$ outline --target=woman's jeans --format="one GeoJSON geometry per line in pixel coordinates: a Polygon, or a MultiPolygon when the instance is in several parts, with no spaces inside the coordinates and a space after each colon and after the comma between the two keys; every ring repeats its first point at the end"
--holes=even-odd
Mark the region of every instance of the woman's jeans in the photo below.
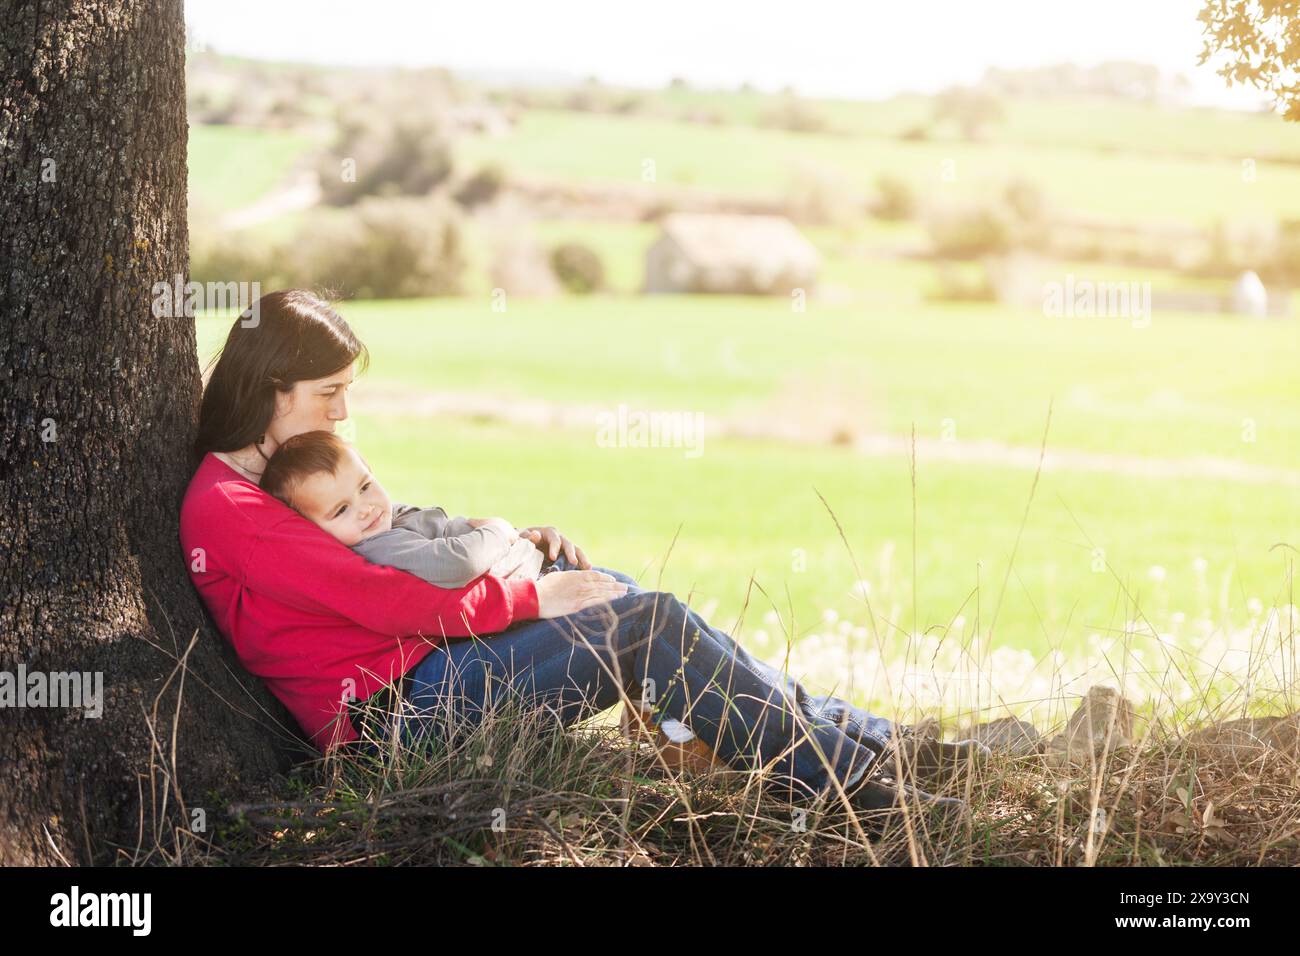
{"type": "MultiPolygon", "coordinates": [[[[815,696],[789,677],[750,655],[670,593],[642,590],[631,577],[610,569],[596,568],[629,585],[627,595],[561,618],[517,622],[501,632],[479,637],[446,639],[409,672],[409,697],[416,714],[404,720],[404,736],[412,740],[412,732],[444,734],[449,719],[459,728],[473,727],[509,685],[526,705],[550,708],[564,726],[618,704],[626,698],[653,707],[656,721],[671,717],[684,723],[733,769],[767,768],[771,781],[792,799],[836,792],[832,772],[844,788],[857,784],[878,757],[894,731],[893,723],[832,696],[815,696]]],[[[552,569],[570,569],[561,553],[552,569]]]]}

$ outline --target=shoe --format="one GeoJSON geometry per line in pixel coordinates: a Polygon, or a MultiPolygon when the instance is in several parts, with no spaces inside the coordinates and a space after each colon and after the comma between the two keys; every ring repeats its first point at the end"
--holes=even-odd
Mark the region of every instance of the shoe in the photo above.
{"type": "Polygon", "coordinates": [[[886,749],[879,758],[880,772],[892,775],[900,773],[895,758],[895,751],[901,760],[903,779],[915,780],[925,786],[942,786],[955,782],[970,770],[984,765],[993,752],[988,746],[974,739],[969,739],[947,743],[926,735],[913,732],[911,728],[900,725],[899,731],[893,738],[891,747],[886,749]]]}
{"type": "Polygon", "coordinates": [[[902,822],[905,812],[913,818],[926,817],[932,825],[944,828],[964,823],[969,814],[966,802],[957,798],[937,796],[904,782],[882,780],[877,775],[857,785],[849,795],[850,803],[863,821],[877,828],[902,822]]]}

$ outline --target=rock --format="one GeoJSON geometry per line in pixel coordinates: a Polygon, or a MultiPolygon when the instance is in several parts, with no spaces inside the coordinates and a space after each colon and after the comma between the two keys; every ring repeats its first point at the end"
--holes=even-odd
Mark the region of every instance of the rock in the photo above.
{"type": "Polygon", "coordinates": [[[1079,706],[1069,719],[1064,731],[1049,742],[1045,751],[1048,762],[1057,765],[1090,763],[1096,755],[1107,749],[1112,752],[1118,747],[1132,745],[1135,716],[1133,705],[1114,688],[1097,685],[1090,688],[1079,706]]]}
{"type": "Polygon", "coordinates": [[[962,731],[959,738],[977,740],[996,752],[1006,753],[1016,757],[1042,752],[1043,740],[1037,729],[1029,722],[1012,717],[1006,717],[982,723],[962,731]]]}
{"type": "Polygon", "coordinates": [[[1277,750],[1287,753],[1293,756],[1300,756],[1300,710],[1289,715],[1277,719],[1266,733],[1266,739],[1270,746],[1277,750]]]}
{"type": "Polygon", "coordinates": [[[1243,718],[1221,722],[1200,729],[1186,736],[1184,741],[1187,745],[1211,752],[1214,757],[1240,763],[1253,761],[1271,752],[1287,753],[1293,756],[1300,755],[1300,711],[1284,717],[1243,718]]]}
{"type": "Polygon", "coordinates": [[[1268,316],[1268,295],[1265,287],[1256,273],[1252,271],[1246,271],[1241,274],[1235,282],[1232,289],[1232,310],[1237,314],[1260,318],[1268,316]]]}

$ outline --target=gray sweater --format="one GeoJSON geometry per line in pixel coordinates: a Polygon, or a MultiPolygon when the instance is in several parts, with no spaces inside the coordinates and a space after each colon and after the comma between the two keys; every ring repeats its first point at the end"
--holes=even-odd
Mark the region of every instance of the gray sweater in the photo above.
{"type": "Polygon", "coordinates": [[[484,574],[505,578],[537,580],[543,561],[543,552],[527,539],[518,539],[512,544],[499,529],[491,526],[472,528],[465,517],[449,518],[442,508],[422,508],[394,503],[392,529],[363,540],[353,547],[354,551],[373,563],[397,568],[416,575],[436,586],[457,589],[484,574]]]}

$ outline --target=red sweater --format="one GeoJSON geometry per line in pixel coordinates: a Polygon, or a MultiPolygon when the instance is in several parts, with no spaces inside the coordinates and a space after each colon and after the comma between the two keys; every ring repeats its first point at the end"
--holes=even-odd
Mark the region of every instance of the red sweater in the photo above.
{"type": "Polygon", "coordinates": [[[343,705],[349,699],[366,699],[418,663],[443,637],[490,634],[503,630],[513,622],[538,617],[536,582],[483,576],[458,589],[441,589],[403,571],[372,564],[234,471],[211,453],[204,457],[185,493],[180,520],[180,539],[192,579],[225,638],[231,643],[244,666],[267,683],[322,752],[357,737],[343,705]]]}

